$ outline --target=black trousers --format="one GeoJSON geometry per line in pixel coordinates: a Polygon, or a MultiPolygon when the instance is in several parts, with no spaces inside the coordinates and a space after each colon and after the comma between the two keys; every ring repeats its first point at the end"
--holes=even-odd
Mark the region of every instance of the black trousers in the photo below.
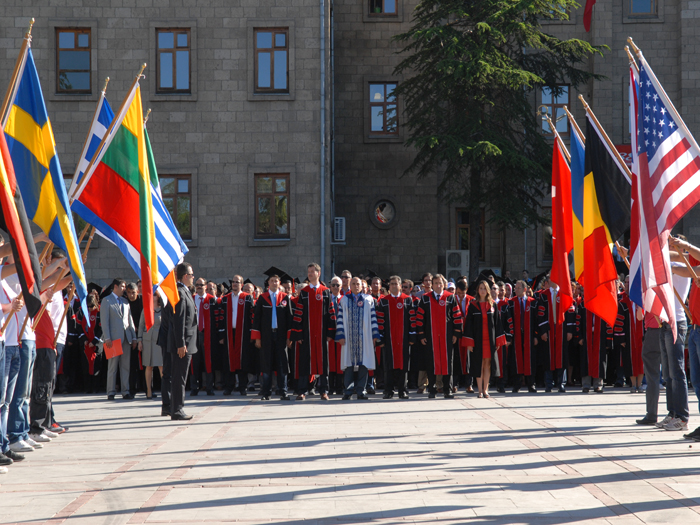
{"type": "Polygon", "coordinates": [[[172,377],[173,354],[165,348],[163,354],[163,365],[161,381],[161,390],[162,408],[163,410],[171,413],[171,399],[172,377]]]}
{"type": "Polygon", "coordinates": [[[170,399],[170,411],[171,415],[179,414],[184,416],[184,405],[187,376],[193,355],[187,354],[182,358],[175,352],[171,352],[171,375],[170,380],[171,384],[170,399]]]}
{"type": "Polygon", "coordinates": [[[52,423],[51,408],[52,396],[55,384],[56,368],[56,353],[53,348],[37,348],[33,371],[30,402],[30,432],[39,434],[46,430],[50,430],[52,423]]]}
{"type": "Polygon", "coordinates": [[[139,390],[144,390],[145,380],[141,379],[144,373],[140,368],[140,363],[138,347],[131,349],[129,377],[129,392],[134,397],[139,390]]]}
{"type": "Polygon", "coordinates": [[[200,350],[192,356],[192,365],[193,373],[190,379],[191,391],[197,391],[202,389],[206,389],[206,391],[213,391],[213,373],[207,373],[206,370],[205,356],[203,346],[199,346],[200,350]]]}
{"type": "MultiPolygon", "coordinates": [[[[452,393],[453,385],[453,377],[450,373],[449,375],[442,375],[443,389],[443,394],[447,395],[452,393]]],[[[437,393],[436,380],[436,374],[432,370],[427,371],[429,384],[428,387],[430,393],[435,394],[437,393]]]]}
{"type": "Polygon", "coordinates": [[[394,369],[386,368],[384,371],[384,393],[393,393],[394,389],[397,389],[399,393],[406,392],[407,390],[407,375],[406,370],[400,369],[394,369]]]}

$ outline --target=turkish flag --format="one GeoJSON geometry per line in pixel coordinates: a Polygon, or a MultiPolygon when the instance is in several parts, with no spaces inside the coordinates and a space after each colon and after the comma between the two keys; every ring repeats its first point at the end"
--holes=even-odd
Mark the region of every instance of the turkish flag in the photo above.
{"type": "Polygon", "coordinates": [[[561,151],[559,143],[555,141],[553,154],[552,175],[552,239],[553,261],[550,277],[550,281],[559,286],[560,302],[556,311],[557,324],[563,323],[565,313],[573,303],[568,255],[573,248],[573,237],[571,185],[571,170],[561,151]]]}
{"type": "Polygon", "coordinates": [[[584,10],[584,16],[583,21],[586,32],[590,31],[593,7],[597,0],[587,0],[584,10]]]}

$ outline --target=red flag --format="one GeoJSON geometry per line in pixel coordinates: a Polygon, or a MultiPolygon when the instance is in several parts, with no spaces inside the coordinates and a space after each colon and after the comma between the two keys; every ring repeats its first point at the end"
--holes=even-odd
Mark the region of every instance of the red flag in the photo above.
{"type": "Polygon", "coordinates": [[[584,16],[583,21],[586,32],[590,31],[593,7],[597,0],[587,0],[584,10],[584,16]]]}
{"type": "Polygon", "coordinates": [[[4,133],[0,129],[0,207],[2,211],[0,218],[0,227],[8,233],[25,303],[28,311],[31,316],[35,315],[41,307],[39,292],[41,285],[41,275],[38,257],[32,237],[31,229],[17,183],[11,157],[7,145],[4,133]]]}
{"type": "Polygon", "coordinates": [[[565,313],[573,303],[568,255],[573,248],[573,237],[571,185],[571,170],[562,153],[558,141],[555,141],[553,154],[552,175],[552,228],[553,236],[552,240],[553,260],[550,281],[559,286],[560,303],[557,309],[557,324],[563,324],[565,313]]]}

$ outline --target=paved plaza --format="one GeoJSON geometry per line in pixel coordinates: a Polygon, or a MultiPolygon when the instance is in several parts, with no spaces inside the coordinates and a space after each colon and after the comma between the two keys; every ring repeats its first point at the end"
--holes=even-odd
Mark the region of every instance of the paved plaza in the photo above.
{"type": "Polygon", "coordinates": [[[327,524],[368,523],[571,524],[700,523],[700,443],[685,441],[680,433],[637,427],[633,419],[643,415],[644,396],[617,389],[601,395],[583,393],[496,395],[487,400],[459,393],[456,400],[431,399],[414,394],[410,400],[341,401],[337,396],[324,403],[316,395],[303,402],[262,401],[256,396],[188,398],[186,409],[196,417],[187,424],[160,417],[160,400],[107,401],[104,396],[60,396],[55,404],[59,420],[72,428],[0,477],[0,523],[78,523],[93,524],[158,523],[230,523],[327,524]]]}

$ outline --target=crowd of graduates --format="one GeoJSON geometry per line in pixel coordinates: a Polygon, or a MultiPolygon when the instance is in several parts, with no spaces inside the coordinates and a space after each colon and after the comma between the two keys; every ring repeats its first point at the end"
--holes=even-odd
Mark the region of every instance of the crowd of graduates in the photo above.
{"type": "MultiPolygon", "coordinates": [[[[572,283],[574,303],[557,323],[560,292],[545,273],[531,281],[526,272],[516,281],[486,271],[471,283],[465,276],[449,281],[441,274],[424,273],[419,283],[394,275],[389,278],[354,276],[347,269],[325,283],[320,281],[320,266],[311,262],[303,284],[273,266],[267,273],[264,289],[238,275],[223,284],[195,276],[188,264],[191,287],[183,287],[196,312],[196,347],[186,349],[192,360],[186,377],[190,395],[257,395],[267,402],[275,394],[281,401],[302,400],[315,395],[327,402],[332,394],[365,401],[378,392],[385,399],[409,399],[409,393],[452,399],[459,393],[488,399],[491,392],[566,392],[566,388],[579,387],[585,392],[603,393],[605,386],[628,388],[631,393],[644,392],[652,376],[656,400],[647,398],[647,415],[637,423],[672,430],[687,430],[687,384],[684,359],[682,380],[686,388],[685,412],[668,400],[669,415],[658,423],[652,404],[658,404],[658,387],[672,380],[678,397],[679,374],[663,357],[647,362],[642,349],[653,330],[662,330],[665,324],[644,314],[627,296],[628,278],[619,274],[618,318],[612,327],[584,307],[582,286],[572,283]],[[679,428],[667,427],[676,420],[679,428]]],[[[88,319],[66,286],[64,300],[48,300],[49,320],[54,321],[53,344],[41,341],[37,330],[34,358],[18,356],[18,365],[33,367],[33,375],[3,401],[3,461],[15,461],[67,430],[56,421],[47,388],[59,394],[106,392],[108,399],[133,399],[143,392],[148,400],[162,397],[161,415],[173,415],[163,376],[163,334],[172,325],[160,324],[166,308],[158,297],[154,303],[154,326],[146,331],[140,283],[115,279],[107,288],[89,284],[88,319]],[[36,348],[49,347],[54,353],[53,367],[42,364],[36,348]],[[121,339],[124,352],[106,351],[121,339]],[[18,413],[26,418],[25,428],[13,420],[18,413]],[[113,319],[104,321],[109,310],[113,319]]],[[[8,348],[23,347],[30,334],[17,335],[27,309],[22,306],[18,283],[3,272],[1,302],[12,318],[5,333],[5,379],[1,385],[7,394],[11,360],[8,348]]],[[[663,338],[654,332],[654,347],[663,355],[663,338]]]]}

